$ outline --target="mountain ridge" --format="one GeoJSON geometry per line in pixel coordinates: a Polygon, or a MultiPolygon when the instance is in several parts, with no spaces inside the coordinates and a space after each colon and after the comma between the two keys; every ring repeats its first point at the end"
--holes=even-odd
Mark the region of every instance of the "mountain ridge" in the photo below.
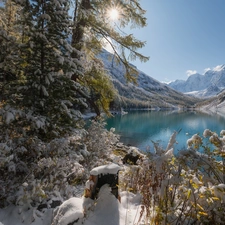
{"type": "Polygon", "coordinates": [[[120,100],[120,106],[126,108],[180,108],[186,108],[193,107],[199,100],[191,96],[188,96],[169,87],[168,85],[164,84],[149,76],[131,64],[138,72],[137,85],[126,81],[125,75],[125,67],[120,63],[115,61],[114,56],[106,50],[102,50],[98,57],[102,60],[106,70],[107,70],[114,85],[118,92],[120,100]]]}
{"type": "Polygon", "coordinates": [[[167,85],[175,90],[176,90],[186,94],[191,95],[198,97],[212,97],[216,95],[222,91],[225,87],[225,64],[219,66],[217,66],[213,69],[210,69],[206,71],[203,75],[198,73],[193,74],[189,76],[187,80],[176,80],[172,82],[171,82],[167,85]]]}

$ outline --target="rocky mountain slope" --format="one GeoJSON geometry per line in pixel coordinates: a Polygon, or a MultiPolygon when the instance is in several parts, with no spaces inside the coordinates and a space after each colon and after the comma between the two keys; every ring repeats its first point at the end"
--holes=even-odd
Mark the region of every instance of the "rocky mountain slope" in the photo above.
{"type": "Polygon", "coordinates": [[[197,73],[190,76],[188,78],[186,81],[182,80],[177,80],[168,84],[168,86],[178,91],[200,97],[209,97],[217,95],[220,92],[225,88],[225,65],[221,65],[209,70],[203,75],[197,73]]]}
{"type": "Polygon", "coordinates": [[[142,71],[138,70],[139,74],[137,81],[137,85],[127,82],[124,76],[125,72],[125,69],[123,65],[116,62],[112,54],[104,50],[100,54],[99,58],[103,60],[105,67],[108,71],[119,94],[119,103],[121,107],[128,108],[147,108],[154,107],[167,108],[188,107],[192,107],[199,100],[193,97],[187,96],[169,87],[165,84],[163,84],[142,72],[142,71]]]}
{"type": "Polygon", "coordinates": [[[215,113],[219,114],[223,116],[225,115],[225,90],[224,90],[217,95],[208,99],[197,104],[196,103],[196,108],[201,109],[199,110],[206,111],[208,113],[215,113]]]}

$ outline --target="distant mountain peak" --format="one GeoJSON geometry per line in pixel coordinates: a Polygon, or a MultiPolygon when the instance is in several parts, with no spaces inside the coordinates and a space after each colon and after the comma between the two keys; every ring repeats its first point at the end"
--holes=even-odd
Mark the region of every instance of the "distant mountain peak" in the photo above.
{"type": "Polygon", "coordinates": [[[191,94],[191,95],[204,97],[213,96],[220,92],[221,90],[225,88],[225,64],[224,64],[216,66],[212,69],[207,68],[205,72],[203,75],[201,74],[196,73],[189,76],[186,81],[181,82],[180,80],[176,80],[176,81],[170,83],[169,86],[174,89],[181,92],[191,94]]]}
{"type": "Polygon", "coordinates": [[[219,72],[223,70],[225,70],[225,64],[221,64],[223,65],[219,65],[213,68],[214,73],[215,72],[219,72]]]}

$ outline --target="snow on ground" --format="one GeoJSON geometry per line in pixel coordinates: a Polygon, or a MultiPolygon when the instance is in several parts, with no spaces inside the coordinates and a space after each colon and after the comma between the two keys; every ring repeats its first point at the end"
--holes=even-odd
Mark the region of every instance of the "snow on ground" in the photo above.
{"type": "Polygon", "coordinates": [[[42,214],[43,213],[40,213],[40,217],[36,217],[34,221],[34,215],[33,210],[28,210],[28,208],[25,212],[21,213],[21,207],[19,206],[9,206],[9,207],[2,209],[0,209],[0,225],[51,225],[53,209],[46,210],[46,212],[42,214]]]}
{"type": "Polygon", "coordinates": [[[83,210],[83,199],[81,198],[77,198],[73,197],[75,198],[71,198],[66,201],[55,210],[54,213],[53,225],[67,225],[84,217],[83,210]]]}
{"type": "Polygon", "coordinates": [[[219,104],[215,104],[214,102],[208,105],[204,106],[200,108],[201,110],[207,113],[216,113],[222,116],[224,116],[225,114],[225,101],[219,104]]]}
{"type": "Polygon", "coordinates": [[[116,164],[114,163],[110,163],[112,164],[104,165],[100,166],[95,168],[90,171],[90,175],[109,174],[107,173],[112,174],[117,174],[119,170],[123,169],[122,168],[116,164]]]}
{"type": "Polygon", "coordinates": [[[220,103],[217,107],[217,111],[221,114],[224,115],[225,113],[225,102],[220,103]]]}
{"type": "MultiPolygon", "coordinates": [[[[140,215],[143,214],[141,203],[141,195],[125,191],[119,193],[120,201],[111,193],[111,189],[107,183],[100,190],[97,200],[93,200],[89,198],[81,197],[73,197],[65,201],[57,209],[47,209],[43,212],[23,206],[10,206],[0,210],[0,225],[67,225],[77,221],[75,225],[124,225],[143,224],[144,215],[140,220],[140,215]]],[[[101,174],[115,174],[123,168],[118,165],[111,162],[111,164],[100,166],[93,169],[90,174],[94,175],[101,174]]]]}
{"type": "Polygon", "coordinates": [[[83,200],[86,198],[71,198],[64,202],[60,207],[56,209],[54,213],[52,209],[48,210],[33,221],[33,214],[31,210],[27,210],[23,215],[19,213],[19,206],[11,206],[5,209],[0,209],[0,225],[63,225],[67,225],[72,222],[80,218],[75,224],[78,225],[123,225],[144,224],[144,216],[139,220],[141,213],[142,208],[140,203],[141,201],[141,196],[138,194],[134,194],[130,192],[125,191],[120,193],[121,200],[120,201],[111,193],[111,189],[108,185],[104,185],[101,189],[99,193],[99,198],[92,204],[91,208],[87,212],[85,216],[83,213],[83,200]],[[53,221],[53,215],[55,216],[53,221]]]}
{"type": "Polygon", "coordinates": [[[138,220],[139,221],[141,209],[140,201],[141,199],[140,195],[136,195],[132,193],[128,192],[123,192],[119,195],[121,195],[121,202],[120,202],[116,199],[114,195],[111,194],[110,189],[107,185],[104,185],[101,189],[99,195],[99,197],[95,206],[87,215],[87,217],[84,221],[83,225],[125,225],[123,224],[130,225],[137,224],[138,220]]]}

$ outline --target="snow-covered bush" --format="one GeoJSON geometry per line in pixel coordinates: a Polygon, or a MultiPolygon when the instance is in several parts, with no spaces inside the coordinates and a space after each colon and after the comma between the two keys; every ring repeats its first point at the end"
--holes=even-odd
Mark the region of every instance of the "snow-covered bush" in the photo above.
{"type": "Polygon", "coordinates": [[[16,141],[10,140],[7,142],[2,142],[0,146],[0,179],[1,187],[0,191],[1,207],[11,204],[21,205],[21,207],[28,206],[27,208],[35,208],[39,209],[53,207],[56,201],[60,204],[66,199],[81,194],[78,188],[87,178],[87,174],[88,172],[82,164],[85,160],[83,159],[89,154],[85,146],[82,141],[85,132],[81,130],[77,131],[73,133],[73,135],[53,140],[49,142],[44,142],[37,138],[23,139],[21,138],[16,141]]]}
{"type": "Polygon", "coordinates": [[[106,125],[103,119],[101,118],[97,118],[99,119],[93,120],[91,121],[90,125],[87,130],[88,134],[85,139],[85,143],[90,154],[87,158],[88,160],[92,162],[91,166],[96,167],[101,165],[106,164],[112,151],[114,146],[119,142],[119,136],[114,133],[115,129],[111,128],[111,130],[109,131],[105,129],[105,125],[106,125]]]}
{"type": "Polygon", "coordinates": [[[198,135],[195,135],[187,141],[189,147],[184,150],[180,150],[178,155],[173,155],[174,142],[176,143],[176,133],[173,134],[166,149],[165,150],[155,143],[155,153],[149,153],[149,158],[144,159],[142,163],[138,166],[131,166],[123,177],[123,182],[125,181],[128,190],[142,193],[142,202],[145,207],[146,213],[146,223],[149,222],[152,224],[207,224],[211,223],[216,224],[222,224],[225,214],[224,210],[225,204],[225,184],[224,177],[225,171],[224,160],[225,156],[224,151],[225,147],[224,136],[225,131],[221,131],[220,138],[216,133],[206,130],[203,136],[208,139],[210,143],[204,146],[203,138],[198,135]],[[204,149],[204,152],[198,150],[200,147],[204,149]],[[212,144],[216,147],[214,150],[212,144]]]}
{"type": "Polygon", "coordinates": [[[12,204],[19,205],[21,216],[25,210],[33,209],[33,220],[48,208],[54,208],[62,203],[66,200],[72,197],[80,197],[83,192],[84,184],[89,175],[90,169],[100,165],[105,164],[111,161],[110,156],[114,144],[118,142],[118,138],[112,131],[107,131],[104,127],[104,122],[93,121],[88,131],[80,129],[75,129],[63,137],[54,139],[47,141],[42,140],[35,136],[23,137],[23,135],[10,139],[9,134],[1,135],[0,152],[0,208],[12,204]]]}

